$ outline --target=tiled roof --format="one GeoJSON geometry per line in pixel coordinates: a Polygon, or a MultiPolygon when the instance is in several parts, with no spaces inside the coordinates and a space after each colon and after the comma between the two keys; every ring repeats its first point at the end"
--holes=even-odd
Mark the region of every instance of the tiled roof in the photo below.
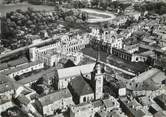
{"type": "Polygon", "coordinates": [[[21,57],[23,58],[19,58],[15,60],[10,61],[6,63],[2,63],[0,66],[0,70],[2,70],[6,69],[10,67],[15,67],[22,64],[28,63],[28,59],[25,57],[21,57]]]}
{"type": "Polygon", "coordinates": [[[94,108],[103,106],[103,102],[101,100],[97,100],[97,101],[92,102],[92,104],[94,108]]]}
{"type": "Polygon", "coordinates": [[[93,91],[90,85],[86,82],[82,76],[79,76],[71,80],[70,84],[75,93],[79,96],[90,94],[94,93],[93,92],[93,91]]]}
{"type": "Polygon", "coordinates": [[[28,63],[28,59],[25,57],[21,57],[23,58],[19,58],[15,60],[7,62],[9,63],[7,64],[11,67],[19,65],[26,63],[28,63]]]}
{"type": "Polygon", "coordinates": [[[17,98],[17,99],[21,104],[28,105],[30,102],[30,100],[26,97],[23,95],[19,95],[17,98]]]}
{"type": "Polygon", "coordinates": [[[2,74],[0,74],[0,93],[3,93],[9,91],[13,89],[14,91],[15,88],[13,83],[10,78],[9,78],[6,76],[2,74]]]}
{"type": "Polygon", "coordinates": [[[46,106],[55,102],[61,99],[72,97],[72,96],[69,90],[67,89],[63,89],[61,90],[60,90],[56,92],[49,94],[48,94],[44,96],[39,98],[40,103],[41,101],[42,106],[46,106]]]}
{"type": "Polygon", "coordinates": [[[113,101],[109,99],[105,99],[104,101],[103,99],[103,102],[106,108],[113,107],[115,105],[113,101]]]}
{"type": "Polygon", "coordinates": [[[142,105],[135,100],[134,100],[122,99],[123,98],[120,99],[126,107],[127,108],[128,108],[130,112],[135,116],[133,117],[143,117],[145,114],[142,110],[138,109],[135,108],[140,106],[142,105]]]}
{"type": "Polygon", "coordinates": [[[70,108],[74,113],[77,113],[81,111],[85,111],[89,109],[93,108],[92,104],[88,103],[80,103],[82,104],[75,105],[70,108]]]}

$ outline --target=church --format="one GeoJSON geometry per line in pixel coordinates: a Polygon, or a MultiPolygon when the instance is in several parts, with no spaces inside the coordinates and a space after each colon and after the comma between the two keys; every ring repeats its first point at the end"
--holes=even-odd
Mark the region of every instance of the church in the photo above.
{"type": "Polygon", "coordinates": [[[76,66],[68,68],[61,69],[57,70],[57,76],[56,81],[57,89],[69,88],[70,91],[73,97],[73,101],[77,104],[88,102],[93,100],[97,100],[102,98],[103,96],[103,80],[105,76],[104,71],[104,67],[100,62],[100,53],[98,52],[96,63],[86,64],[87,65],[76,66]]]}

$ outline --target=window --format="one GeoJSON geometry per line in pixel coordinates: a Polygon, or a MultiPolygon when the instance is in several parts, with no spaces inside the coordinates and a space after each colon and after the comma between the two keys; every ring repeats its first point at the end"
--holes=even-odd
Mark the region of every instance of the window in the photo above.
{"type": "Polygon", "coordinates": [[[86,97],[84,97],[83,100],[83,102],[86,102],[86,97]]]}
{"type": "Polygon", "coordinates": [[[138,61],[138,57],[136,57],[136,61],[138,61]]]}

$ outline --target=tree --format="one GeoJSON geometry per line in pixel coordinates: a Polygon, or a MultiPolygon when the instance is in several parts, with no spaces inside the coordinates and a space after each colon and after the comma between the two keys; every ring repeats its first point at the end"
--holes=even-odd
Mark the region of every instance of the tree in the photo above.
{"type": "Polygon", "coordinates": [[[69,59],[64,65],[64,68],[76,66],[74,65],[76,64],[72,63],[74,62],[69,59]]]}
{"type": "Polygon", "coordinates": [[[38,86],[37,83],[33,83],[31,86],[31,88],[35,90],[38,94],[40,94],[44,93],[44,88],[43,90],[42,86],[38,86]]]}
{"type": "Polygon", "coordinates": [[[36,82],[36,84],[43,84],[44,80],[44,78],[43,77],[39,78],[36,82]]]}
{"type": "Polygon", "coordinates": [[[30,7],[29,8],[28,6],[27,11],[31,13],[35,11],[34,8],[30,7]]]}
{"type": "Polygon", "coordinates": [[[97,7],[98,7],[100,0],[93,0],[91,3],[92,6],[97,7]]]}
{"type": "Polygon", "coordinates": [[[13,78],[17,81],[21,79],[20,76],[17,75],[13,78]]]}
{"type": "Polygon", "coordinates": [[[88,19],[88,13],[84,12],[82,14],[82,20],[85,21],[88,19]]]}
{"type": "Polygon", "coordinates": [[[151,57],[148,57],[145,63],[149,66],[153,66],[154,64],[154,59],[153,61],[151,57]]]}
{"type": "Polygon", "coordinates": [[[66,21],[70,23],[74,23],[75,22],[75,18],[72,16],[68,16],[65,18],[65,22],[66,21]]]}

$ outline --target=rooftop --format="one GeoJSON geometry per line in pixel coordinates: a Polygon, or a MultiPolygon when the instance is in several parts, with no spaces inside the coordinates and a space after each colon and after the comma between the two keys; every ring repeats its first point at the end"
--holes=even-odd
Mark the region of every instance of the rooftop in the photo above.
{"type": "Polygon", "coordinates": [[[76,113],[76,112],[90,110],[88,109],[92,108],[92,105],[89,103],[81,103],[83,104],[76,105],[72,107],[71,108],[72,111],[76,113]]]}
{"type": "Polygon", "coordinates": [[[27,63],[28,63],[28,59],[25,57],[21,57],[23,58],[20,58],[10,61],[6,63],[2,63],[0,66],[0,70],[2,70],[6,69],[10,67],[15,67],[19,65],[21,65],[27,63]]]}
{"type": "Polygon", "coordinates": [[[144,56],[148,57],[146,56],[155,57],[155,52],[154,52],[151,50],[148,51],[140,53],[140,55],[144,56]]]}
{"type": "Polygon", "coordinates": [[[0,74],[0,93],[3,93],[8,91],[13,90],[15,89],[14,82],[8,77],[2,74],[0,74]]]}
{"type": "Polygon", "coordinates": [[[28,59],[26,57],[22,57],[15,60],[7,62],[9,63],[7,64],[11,67],[19,65],[26,63],[28,63],[28,59]]]}
{"type": "Polygon", "coordinates": [[[92,103],[92,104],[94,108],[103,106],[103,104],[102,100],[98,100],[93,102],[92,103]]]}
{"type": "Polygon", "coordinates": [[[136,100],[132,99],[134,100],[129,100],[126,98],[122,98],[120,99],[122,102],[126,107],[132,114],[134,117],[142,117],[146,114],[140,109],[136,109],[136,108],[141,106],[141,104],[139,104],[136,100]]]}
{"type": "Polygon", "coordinates": [[[22,104],[27,105],[31,102],[30,101],[27,97],[23,95],[19,95],[17,98],[17,100],[22,104]]]}
{"type": "Polygon", "coordinates": [[[21,66],[15,67],[17,68],[10,69],[6,71],[2,72],[3,74],[8,75],[12,73],[15,73],[16,72],[30,67],[33,66],[40,64],[42,62],[36,61],[35,62],[31,62],[27,64],[25,64],[21,66]]]}
{"type": "Polygon", "coordinates": [[[43,77],[45,80],[48,79],[53,78],[55,76],[56,72],[55,68],[53,67],[54,68],[50,68],[46,70],[42,70],[42,71],[36,74],[32,74],[32,75],[28,77],[24,77],[24,78],[16,82],[20,83],[18,84],[23,84],[23,85],[34,81],[38,80],[38,79],[43,77]]]}
{"type": "Polygon", "coordinates": [[[166,80],[166,75],[164,74],[165,73],[160,70],[155,68],[153,68],[149,70],[140,74],[140,75],[133,78],[133,80],[134,78],[136,82],[143,82],[148,79],[152,79],[155,83],[158,83],[164,80],[165,78],[166,80]]]}
{"type": "Polygon", "coordinates": [[[78,96],[80,96],[88,94],[92,94],[93,92],[93,91],[90,85],[86,82],[82,76],[79,76],[71,80],[70,84],[72,88],[74,91],[75,92],[76,92],[78,96]]]}
{"type": "Polygon", "coordinates": [[[103,102],[106,108],[113,107],[115,106],[115,100],[108,99],[104,99],[106,100],[103,100],[103,102]]]}
{"type": "Polygon", "coordinates": [[[92,72],[95,65],[95,63],[90,63],[92,64],[89,64],[77,66],[67,68],[59,69],[57,71],[58,75],[57,73],[59,79],[67,78],[75,76],[79,76],[81,73],[84,74],[88,74],[92,72]]]}
{"type": "Polygon", "coordinates": [[[60,100],[61,99],[72,97],[72,96],[69,90],[67,89],[64,89],[60,90],[56,92],[51,93],[41,97],[39,97],[39,101],[41,102],[42,106],[46,106],[55,102],[56,101],[60,100]]]}

